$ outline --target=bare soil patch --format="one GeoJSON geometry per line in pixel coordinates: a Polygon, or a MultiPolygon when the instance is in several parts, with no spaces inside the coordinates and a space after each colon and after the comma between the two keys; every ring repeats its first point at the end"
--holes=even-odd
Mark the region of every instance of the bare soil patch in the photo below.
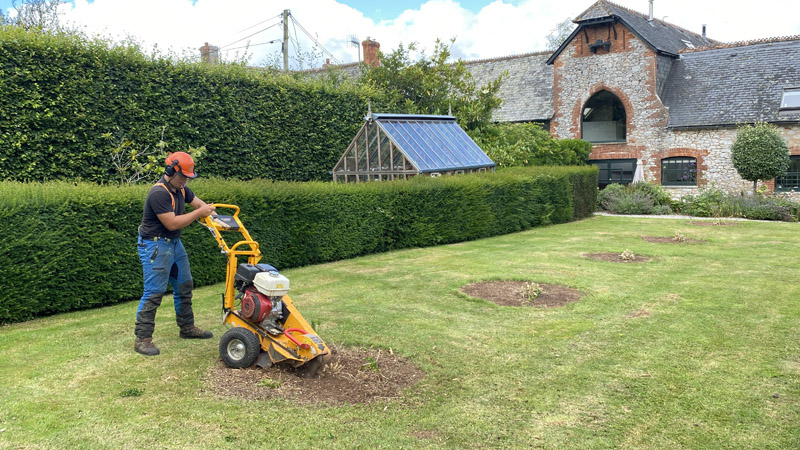
{"type": "Polygon", "coordinates": [[[684,240],[679,240],[674,237],[665,237],[651,236],[643,235],[642,238],[644,241],[654,243],[661,243],[684,244],[693,244],[707,242],[704,240],[693,239],[687,238],[682,239],[684,240]]]}
{"type": "Polygon", "coordinates": [[[652,315],[653,314],[649,311],[643,308],[633,311],[625,316],[627,318],[631,318],[648,317],[652,315]]]}
{"type": "Polygon", "coordinates": [[[634,255],[629,259],[624,259],[621,255],[621,253],[605,252],[601,253],[594,253],[583,255],[591,259],[602,261],[624,263],[639,263],[649,261],[653,258],[645,256],[639,255],[634,255]]]}
{"type": "Polygon", "coordinates": [[[460,290],[468,296],[484,299],[501,306],[523,306],[556,307],[579,301],[582,293],[572,288],[558,284],[552,284],[538,283],[541,293],[533,300],[527,300],[523,294],[523,288],[530,282],[522,281],[489,281],[468,284],[460,290]]]}
{"type": "Polygon", "coordinates": [[[703,221],[696,221],[690,222],[691,225],[700,226],[733,226],[737,224],[731,221],[713,220],[705,220],[703,221]]]}
{"type": "Polygon", "coordinates": [[[332,347],[332,361],[322,369],[317,378],[302,378],[293,368],[279,365],[264,369],[253,367],[246,369],[231,369],[221,361],[208,373],[206,381],[211,391],[218,396],[255,400],[281,398],[304,404],[320,404],[335,405],[368,403],[373,401],[402,398],[401,390],[418,382],[426,373],[410,362],[386,350],[338,347],[332,347]]]}

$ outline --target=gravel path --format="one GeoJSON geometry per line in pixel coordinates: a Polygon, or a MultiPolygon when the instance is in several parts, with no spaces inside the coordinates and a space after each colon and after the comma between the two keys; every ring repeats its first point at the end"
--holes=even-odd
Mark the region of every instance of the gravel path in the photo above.
{"type": "Polygon", "coordinates": [[[726,217],[703,217],[680,215],[633,215],[615,214],[602,211],[604,212],[594,212],[594,215],[599,216],[622,217],[647,218],[679,219],[690,220],[712,220],[735,221],[745,221],[768,222],[779,222],[781,221],[762,220],[758,220],[742,218],[726,217]]]}

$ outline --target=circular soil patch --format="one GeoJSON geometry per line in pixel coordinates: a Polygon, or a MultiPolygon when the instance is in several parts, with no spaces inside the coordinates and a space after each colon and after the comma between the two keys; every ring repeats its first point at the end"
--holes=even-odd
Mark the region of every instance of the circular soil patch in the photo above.
{"type": "Polygon", "coordinates": [[[557,307],[578,301],[582,295],[580,291],[558,284],[552,284],[538,283],[542,292],[532,301],[526,300],[522,293],[524,286],[529,282],[521,281],[489,281],[468,284],[460,290],[468,296],[484,299],[501,306],[524,306],[557,307]]]}
{"type": "Polygon", "coordinates": [[[624,263],[639,263],[648,261],[652,259],[652,258],[645,256],[638,255],[634,255],[632,259],[623,259],[620,253],[605,252],[603,253],[597,253],[585,254],[585,256],[591,259],[602,261],[624,263]]]}
{"type": "Polygon", "coordinates": [[[673,237],[665,237],[649,236],[645,235],[641,237],[644,241],[654,243],[660,243],[683,244],[690,244],[706,242],[707,241],[694,239],[685,238],[682,240],[677,240],[673,237]]]}
{"type": "Polygon", "coordinates": [[[249,400],[259,400],[277,398],[287,399],[304,404],[325,404],[334,405],[366,403],[376,400],[401,398],[400,389],[413,385],[425,375],[423,371],[411,363],[385,350],[377,349],[345,348],[332,347],[332,361],[322,369],[317,378],[301,378],[293,368],[281,364],[265,369],[253,367],[246,369],[231,369],[220,361],[209,373],[206,380],[212,392],[218,396],[239,398],[249,400]]]}

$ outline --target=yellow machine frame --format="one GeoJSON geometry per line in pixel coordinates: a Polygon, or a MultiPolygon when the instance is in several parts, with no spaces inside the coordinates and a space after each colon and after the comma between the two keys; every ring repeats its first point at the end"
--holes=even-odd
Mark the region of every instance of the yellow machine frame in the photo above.
{"type": "Polygon", "coordinates": [[[247,257],[247,262],[255,266],[262,257],[259,247],[238,217],[240,211],[238,206],[227,204],[214,204],[217,209],[224,208],[236,210],[232,216],[214,215],[201,218],[200,222],[212,232],[218,243],[222,253],[227,256],[225,291],[223,295],[223,323],[230,326],[248,329],[258,337],[262,352],[256,365],[264,367],[284,361],[296,367],[307,366],[303,367],[313,376],[330,358],[330,350],[318,336],[311,326],[296,309],[289,295],[283,296],[282,300],[289,313],[283,325],[285,332],[279,335],[272,335],[259,325],[248,320],[235,310],[236,294],[234,283],[240,257],[247,257]],[[241,233],[243,239],[229,247],[222,236],[222,231],[232,231],[241,233]]]}

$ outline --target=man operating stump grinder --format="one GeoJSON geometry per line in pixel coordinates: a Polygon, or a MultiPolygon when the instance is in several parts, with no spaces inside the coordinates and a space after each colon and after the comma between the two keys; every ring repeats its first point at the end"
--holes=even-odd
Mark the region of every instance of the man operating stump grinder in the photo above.
{"type": "Polygon", "coordinates": [[[186,184],[188,179],[196,177],[193,158],[185,152],[174,152],[167,157],[164,175],[148,192],[144,206],[137,244],[138,254],[143,267],[144,291],[137,310],[135,328],[135,351],[148,356],[157,356],[160,352],[152,340],[155,323],[155,315],[165,293],[168,283],[172,285],[177,324],[180,328],[179,337],[193,339],[210,339],[213,333],[195,327],[192,306],[193,281],[190,270],[188,256],[180,239],[182,229],[201,217],[211,215],[215,208],[199,199],[186,184]],[[185,214],[185,207],[187,203],[195,209],[185,214]]]}

